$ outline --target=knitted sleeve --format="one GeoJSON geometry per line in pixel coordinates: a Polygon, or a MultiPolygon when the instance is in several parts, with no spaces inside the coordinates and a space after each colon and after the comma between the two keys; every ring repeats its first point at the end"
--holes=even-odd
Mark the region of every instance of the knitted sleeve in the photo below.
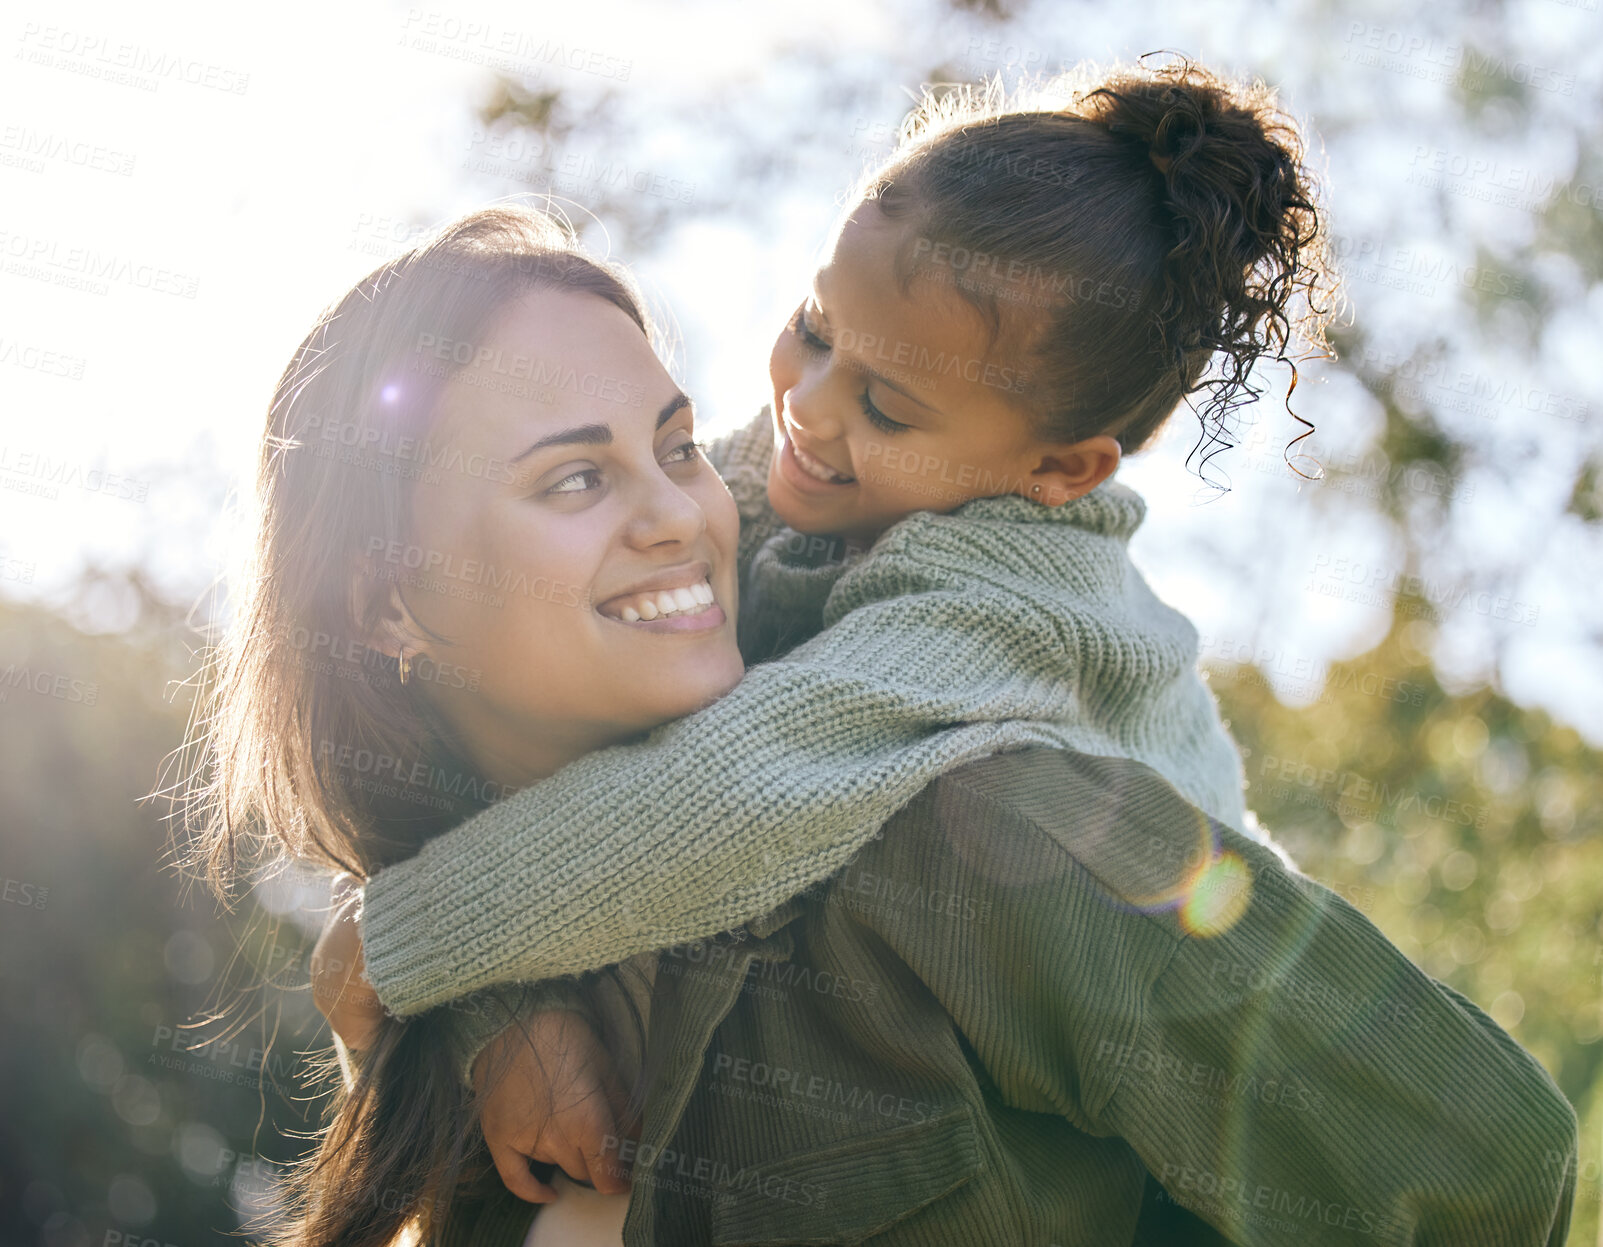
{"type": "Polygon", "coordinates": [[[367,975],[384,1004],[408,1015],[493,983],[574,973],[739,926],[835,871],[934,776],[973,757],[1025,743],[1066,743],[1032,730],[1030,721],[1055,719],[1060,688],[1038,677],[1041,646],[1055,644],[1052,624],[978,602],[971,589],[915,566],[785,658],[753,668],[733,691],[704,710],[654,730],[644,741],[594,752],[431,841],[415,857],[379,872],[367,883],[363,927],[367,975]]]}

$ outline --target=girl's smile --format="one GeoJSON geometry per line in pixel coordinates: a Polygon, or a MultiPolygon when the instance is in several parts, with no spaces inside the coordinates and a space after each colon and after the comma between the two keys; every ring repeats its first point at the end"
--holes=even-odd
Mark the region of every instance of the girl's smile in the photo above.
{"type": "Polygon", "coordinates": [[[1118,444],[1108,437],[1066,446],[1041,440],[1025,396],[1029,383],[1015,356],[1020,329],[1007,314],[997,334],[937,269],[904,279],[908,258],[933,249],[871,201],[860,201],[839,222],[811,294],[778,336],[770,360],[775,449],[769,480],[770,499],[782,520],[798,531],[871,543],[884,529],[917,510],[950,511],[975,498],[1015,492],[1054,505],[1087,492],[1112,471],[1118,460],[1118,444]]]}
{"type": "Polygon", "coordinates": [[[835,469],[799,446],[781,413],[776,417],[781,441],[777,458],[779,469],[789,484],[802,491],[833,491],[857,485],[856,477],[835,469]]]}

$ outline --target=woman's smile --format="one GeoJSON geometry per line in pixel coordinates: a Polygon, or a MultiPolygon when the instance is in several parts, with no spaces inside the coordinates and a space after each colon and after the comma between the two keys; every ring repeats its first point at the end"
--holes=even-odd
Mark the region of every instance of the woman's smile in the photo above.
{"type": "Polygon", "coordinates": [[[720,626],[726,620],[711,583],[709,565],[703,563],[692,567],[668,571],[647,579],[630,590],[601,602],[595,609],[603,618],[642,630],[657,632],[701,632],[720,626]]]}

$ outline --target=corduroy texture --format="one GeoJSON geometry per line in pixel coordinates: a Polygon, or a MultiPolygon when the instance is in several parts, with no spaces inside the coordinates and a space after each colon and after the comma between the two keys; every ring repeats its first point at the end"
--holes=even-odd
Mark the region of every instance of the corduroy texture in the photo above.
{"type": "MultiPolygon", "coordinates": [[[[749,925],[745,933],[663,951],[647,1061],[650,1089],[623,1238],[628,1247],[697,1247],[709,1243],[874,1243],[876,1247],[982,1247],[1212,1244],[1279,1246],[1563,1247],[1575,1194],[1577,1118],[1543,1068],[1471,1002],[1421,972],[1359,912],[1255,843],[1205,818],[1144,765],[1053,750],[1030,750],[982,759],[930,783],[838,875],[749,925]]],[[[482,1247],[518,1247],[514,1230],[471,1239],[482,1247]]]]}
{"type": "MultiPolygon", "coordinates": [[[[1111,480],[1084,497],[1054,509],[1016,497],[978,499],[947,515],[919,511],[892,526],[869,550],[820,567],[816,543],[784,529],[767,538],[741,577],[759,635],[770,618],[793,621],[815,611],[822,632],[777,659],[752,668],[735,690],[704,710],[655,730],[642,743],[596,751],[429,843],[415,857],[377,873],[367,886],[362,925],[368,978],[387,1007],[407,1015],[496,982],[536,980],[597,967],[742,924],[836,871],[933,777],[986,754],[1038,744],[1145,762],[1213,817],[1247,832],[1240,757],[1197,670],[1198,635],[1188,620],[1158,600],[1128,558],[1127,542],[1145,514],[1138,495],[1111,480]]],[[[772,439],[762,415],[728,447],[748,516],[754,504],[747,487],[772,439]]]]}

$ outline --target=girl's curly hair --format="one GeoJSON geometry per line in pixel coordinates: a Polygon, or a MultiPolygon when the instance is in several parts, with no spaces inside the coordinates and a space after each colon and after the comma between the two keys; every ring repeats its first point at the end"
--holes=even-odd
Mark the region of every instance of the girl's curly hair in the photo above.
{"type": "Polygon", "coordinates": [[[998,83],[929,92],[904,124],[898,149],[859,188],[889,216],[909,221],[899,267],[905,286],[920,278],[948,284],[987,317],[995,337],[1011,325],[1010,340],[1030,381],[1026,399],[1042,436],[1063,442],[1110,433],[1127,452],[1146,444],[1182,401],[1199,392],[1202,462],[1232,443],[1234,410],[1258,396],[1251,370],[1264,356],[1291,366],[1287,403],[1297,383],[1296,361],[1330,356],[1324,333],[1338,285],[1301,130],[1262,82],[1234,83],[1182,57],[1161,67],[1081,68],[1010,99],[998,83]]]}

